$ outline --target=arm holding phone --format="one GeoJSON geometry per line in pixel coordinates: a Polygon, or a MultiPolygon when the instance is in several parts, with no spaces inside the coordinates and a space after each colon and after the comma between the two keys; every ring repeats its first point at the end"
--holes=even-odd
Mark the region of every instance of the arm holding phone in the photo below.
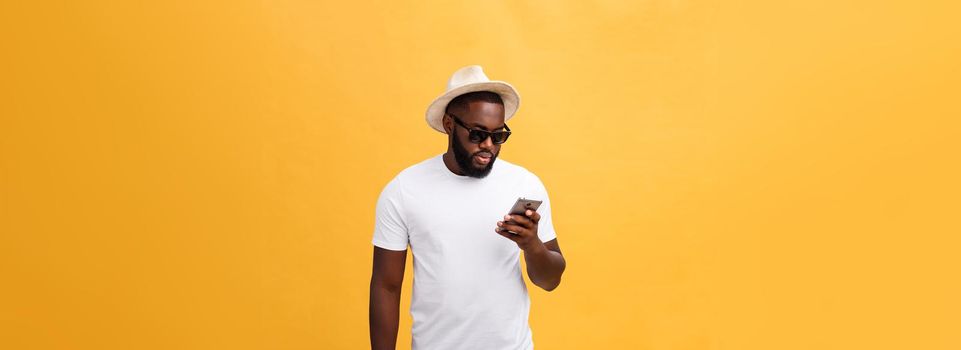
{"type": "Polygon", "coordinates": [[[529,277],[533,283],[547,291],[553,291],[560,283],[561,277],[566,267],[566,261],[563,256],[556,238],[545,243],[541,241],[537,232],[540,215],[536,210],[541,201],[534,201],[519,199],[512,210],[511,214],[505,216],[503,221],[498,221],[495,232],[506,238],[515,242],[524,252],[529,277]],[[519,206],[525,210],[518,212],[519,206]]]}

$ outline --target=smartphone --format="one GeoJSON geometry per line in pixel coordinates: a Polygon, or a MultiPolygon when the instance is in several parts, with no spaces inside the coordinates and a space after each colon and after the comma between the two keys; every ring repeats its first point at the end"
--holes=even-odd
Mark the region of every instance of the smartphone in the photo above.
{"type": "Polygon", "coordinates": [[[522,197],[517,199],[517,200],[511,209],[509,213],[513,215],[525,215],[526,210],[536,211],[542,202],[543,201],[538,200],[526,199],[522,197]]]}
{"type": "MultiPolygon", "coordinates": [[[[525,215],[526,210],[531,210],[536,211],[542,202],[543,201],[537,200],[526,199],[522,197],[517,199],[517,200],[511,209],[509,213],[513,215],[525,215]]],[[[506,231],[512,234],[517,234],[516,232],[510,231],[506,231]]]]}

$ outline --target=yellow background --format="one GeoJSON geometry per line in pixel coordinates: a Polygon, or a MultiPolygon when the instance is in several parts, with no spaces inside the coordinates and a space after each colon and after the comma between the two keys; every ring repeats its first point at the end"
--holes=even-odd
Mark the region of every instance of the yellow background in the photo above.
{"type": "MultiPolygon", "coordinates": [[[[492,78],[511,81],[523,98],[502,156],[539,174],[552,196],[556,227],[569,264],[562,285],[550,294],[531,286],[531,322],[537,349],[961,349],[959,184],[961,47],[958,5],[950,1],[600,1],[578,4],[547,1],[472,2],[158,1],[7,1],[0,11],[0,281],[0,349],[358,349],[368,347],[367,313],[374,203],[382,187],[401,169],[445,150],[445,137],[426,126],[422,114],[456,68],[481,63],[492,78]]],[[[403,298],[399,348],[409,348],[409,268],[403,298]]]]}

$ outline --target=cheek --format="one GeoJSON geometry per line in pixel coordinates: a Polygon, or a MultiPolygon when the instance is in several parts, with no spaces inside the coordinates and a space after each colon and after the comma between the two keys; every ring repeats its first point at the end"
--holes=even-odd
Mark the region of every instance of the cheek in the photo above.
{"type": "Polygon", "coordinates": [[[465,136],[459,135],[453,135],[453,142],[458,143],[459,147],[470,153],[476,152],[476,145],[468,141],[465,136]]]}
{"type": "Polygon", "coordinates": [[[467,136],[463,136],[458,139],[464,149],[474,152],[479,149],[478,145],[471,142],[467,136]]]}

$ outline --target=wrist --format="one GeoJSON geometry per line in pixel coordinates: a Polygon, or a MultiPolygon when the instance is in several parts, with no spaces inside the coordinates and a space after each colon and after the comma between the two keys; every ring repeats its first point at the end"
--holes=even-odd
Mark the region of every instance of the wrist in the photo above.
{"type": "Polygon", "coordinates": [[[538,239],[536,237],[532,242],[521,248],[526,254],[542,254],[548,251],[545,244],[538,239]]]}

